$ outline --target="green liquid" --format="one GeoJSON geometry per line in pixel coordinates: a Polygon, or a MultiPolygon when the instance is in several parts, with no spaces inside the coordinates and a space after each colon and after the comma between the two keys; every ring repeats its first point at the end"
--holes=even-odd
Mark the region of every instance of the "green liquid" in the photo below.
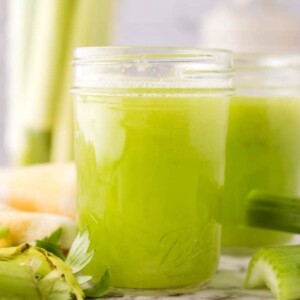
{"type": "Polygon", "coordinates": [[[241,98],[233,98],[230,105],[225,178],[225,200],[223,214],[223,247],[229,249],[244,247],[253,248],[269,245],[282,244],[286,243],[291,239],[291,235],[273,231],[248,228],[243,225],[245,211],[244,206],[247,194],[254,189],[276,194],[299,195],[300,167],[300,99],[268,98],[241,98]]]}
{"type": "Polygon", "coordinates": [[[123,289],[180,289],[205,283],[213,274],[216,268],[219,254],[220,230],[219,211],[223,188],[227,101],[225,97],[215,98],[169,96],[163,97],[77,97],[76,110],[76,155],[78,171],[78,222],[80,229],[89,227],[91,238],[91,248],[96,250],[94,258],[84,272],[99,278],[109,267],[112,287],[123,289]]]}

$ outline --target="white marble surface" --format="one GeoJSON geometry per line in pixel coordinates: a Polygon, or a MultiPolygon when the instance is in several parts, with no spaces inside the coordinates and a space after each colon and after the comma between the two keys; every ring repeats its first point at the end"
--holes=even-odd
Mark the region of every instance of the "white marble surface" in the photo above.
{"type": "Polygon", "coordinates": [[[274,299],[268,290],[246,290],[242,288],[246,270],[249,259],[245,258],[232,258],[223,256],[221,260],[219,269],[210,284],[197,293],[166,297],[131,297],[127,296],[116,298],[108,298],[111,300],[115,299],[118,300],[127,300],[131,299],[140,300],[149,300],[153,299],[160,300],[211,300],[209,299],[218,300],[234,299],[247,300],[263,300],[274,299]]]}

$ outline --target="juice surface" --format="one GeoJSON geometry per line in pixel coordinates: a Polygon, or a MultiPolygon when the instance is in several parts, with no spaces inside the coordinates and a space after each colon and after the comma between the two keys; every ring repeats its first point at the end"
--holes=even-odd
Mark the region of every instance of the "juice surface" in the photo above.
{"type": "Polygon", "coordinates": [[[224,249],[236,251],[241,247],[248,248],[254,248],[269,245],[282,244],[287,242],[291,239],[291,235],[268,230],[252,229],[244,226],[245,200],[249,192],[256,189],[276,194],[293,195],[299,195],[300,171],[300,99],[290,98],[282,98],[236,97],[231,100],[229,114],[229,121],[226,154],[225,189],[225,199],[223,207],[223,215],[222,242],[224,249]]]}
{"type": "Polygon", "coordinates": [[[140,97],[134,96],[108,97],[94,96],[76,96],[76,155],[78,171],[78,221],[80,229],[89,228],[91,237],[91,248],[96,250],[94,259],[84,271],[99,278],[109,267],[112,287],[123,289],[179,289],[205,283],[213,274],[216,268],[219,254],[220,230],[220,203],[223,189],[225,141],[228,103],[225,97],[214,98],[173,96],[147,96],[140,97]]]}

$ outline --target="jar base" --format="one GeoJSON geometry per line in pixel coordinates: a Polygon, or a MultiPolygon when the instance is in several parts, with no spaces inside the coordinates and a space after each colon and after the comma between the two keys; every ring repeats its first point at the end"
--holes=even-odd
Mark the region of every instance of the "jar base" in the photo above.
{"type": "Polygon", "coordinates": [[[175,296],[183,294],[189,294],[194,293],[198,291],[208,284],[208,281],[204,281],[206,282],[196,285],[192,285],[187,287],[159,289],[145,289],[123,288],[110,287],[110,292],[109,294],[121,296],[151,296],[155,297],[162,296],[175,296]]]}

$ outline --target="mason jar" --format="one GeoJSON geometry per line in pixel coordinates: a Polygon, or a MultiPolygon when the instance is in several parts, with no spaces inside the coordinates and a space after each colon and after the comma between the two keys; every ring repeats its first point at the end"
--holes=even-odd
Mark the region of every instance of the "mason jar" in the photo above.
{"type": "MultiPolygon", "coordinates": [[[[274,54],[257,54],[253,53],[236,55],[235,60],[235,77],[234,82],[236,93],[230,103],[226,157],[225,188],[225,197],[223,213],[223,246],[225,252],[242,254],[252,252],[258,247],[285,244],[291,240],[292,235],[272,230],[264,230],[257,228],[251,228],[246,225],[246,206],[249,196],[254,192],[260,192],[279,197],[300,196],[300,56],[289,54],[280,55],[274,54]]],[[[264,222],[269,223],[270,227],[275,220],[270,218],[264,222]]]]}
{"type": "Polygon", "coordinates": [[[218,262],[220,239],[220,203],[223,191],[228,98],[232,91],[232,55],[226,51],[177,48],[136,47],[130,48],[101,48],[80,48],[75,51],[74,65],[75,123],[75,147],[78,178],[78,225],[80,230],[88,228],[92,247],[96,251],[93,259],[83,272],[99,279],[107,269],[110,275],[110,289],[117,293],[139,295],[154,295],[173,294],[193,290],[207,282],[214,273],[218,262]]]}

